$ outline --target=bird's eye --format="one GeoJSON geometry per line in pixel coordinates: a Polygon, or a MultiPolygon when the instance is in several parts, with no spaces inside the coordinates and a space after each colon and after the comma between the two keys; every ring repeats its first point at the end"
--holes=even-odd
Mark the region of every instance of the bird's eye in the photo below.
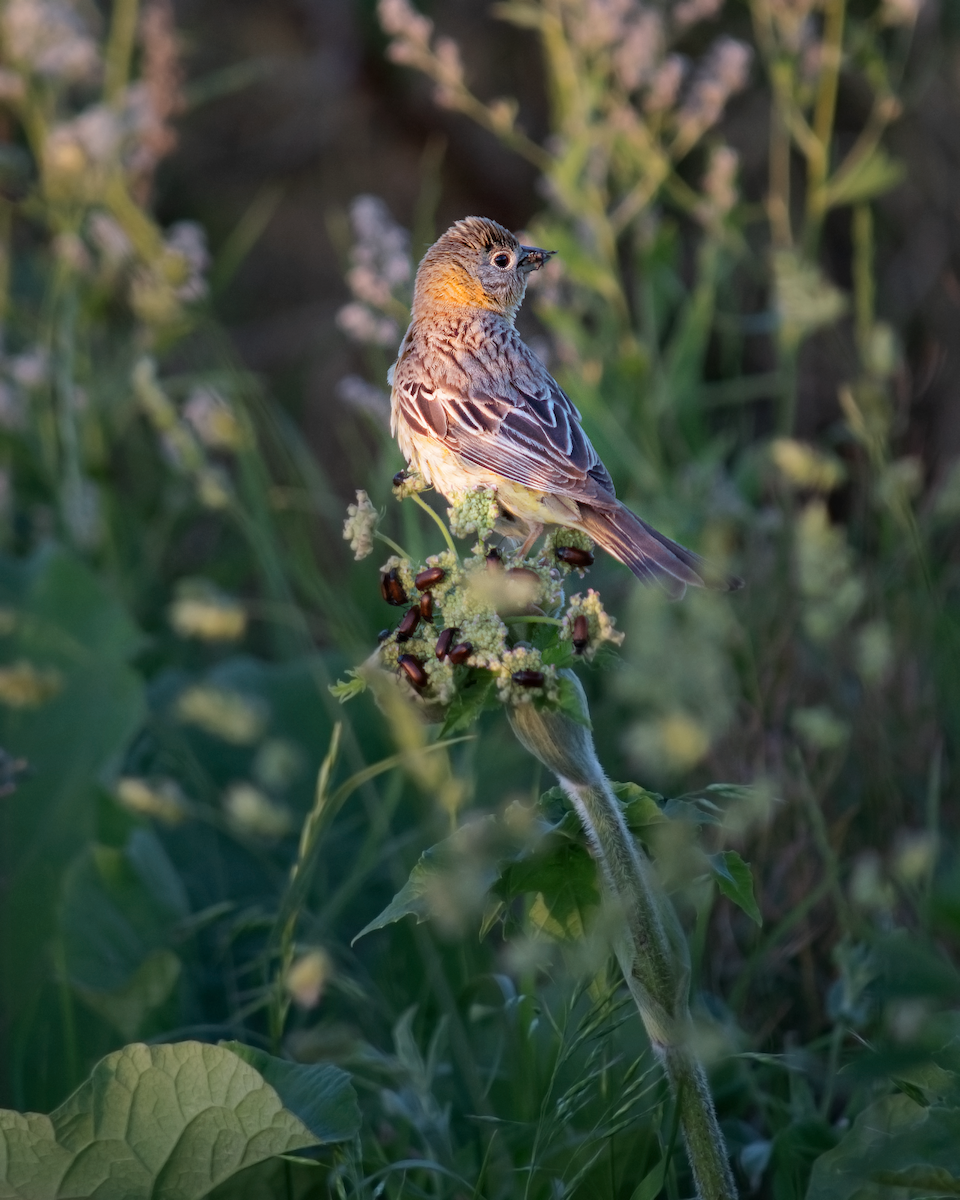
{"type": "Polygon", "coordinates": [[[501,269],[505,269],[510,265],[511,259],[509,254],[502,252],[494,256],[493,263],[501,269]]]}

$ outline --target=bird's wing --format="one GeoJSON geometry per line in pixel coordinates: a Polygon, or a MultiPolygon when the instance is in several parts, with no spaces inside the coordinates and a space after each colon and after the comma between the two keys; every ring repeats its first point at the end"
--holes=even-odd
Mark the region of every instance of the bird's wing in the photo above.
{"type": "Polygon", "coordinates": [[[607,505],[614,501],[614,488],[609,475],[580,425],[580,413],[549,373],[518,337],[514,337],[490,363],[461,356],[456,370],[427,372],[416,354],[407,354],[394,377],[395,404],[399,413],[418,434],[435,438],[470,462],[529,488],[607,505]]]}

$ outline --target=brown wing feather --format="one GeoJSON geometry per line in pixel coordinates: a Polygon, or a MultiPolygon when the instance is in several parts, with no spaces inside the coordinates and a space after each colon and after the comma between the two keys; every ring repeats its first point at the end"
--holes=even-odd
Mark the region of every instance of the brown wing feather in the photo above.
{"type": "Polygon", "coordinates": [[[395,400],[401,415],[418,432],[431,435],[470,462],[520,484],[604,506],[615,503],[613,483],[580,424],[579,411],[511,327],[504,327],[493,355],[460,350],[455,363],[443,360],[426,370],[427,354],[419,353],[414,343],[400,362],[393,381],[395,400]]]}

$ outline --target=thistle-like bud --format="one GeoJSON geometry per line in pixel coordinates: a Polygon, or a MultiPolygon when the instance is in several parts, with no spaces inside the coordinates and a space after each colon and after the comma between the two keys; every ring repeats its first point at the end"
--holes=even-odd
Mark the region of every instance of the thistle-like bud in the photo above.
{"type": "Polygon", "coordinates": [[[586,697],[579,680],[573,672],[565,669],[557,673],[570,681],[578,701],[582,722],[562,711],[541,708],[529,703],[507,707],[507,715],[514,732],[521,744],[536,758],[561,779],[578,786],[602,783],[604,776],[595,750],[589,719],[586,697]]]}

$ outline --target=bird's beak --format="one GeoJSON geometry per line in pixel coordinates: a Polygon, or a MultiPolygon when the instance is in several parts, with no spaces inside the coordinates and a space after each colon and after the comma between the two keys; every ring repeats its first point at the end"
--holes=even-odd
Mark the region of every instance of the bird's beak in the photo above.
{"type": "Polygon", "coordinates": [[[521,253],[518,264],[520,268],[525,274],[535,270],[539,270],[556,252],[528,246],[520,246],[521,253]]]}

